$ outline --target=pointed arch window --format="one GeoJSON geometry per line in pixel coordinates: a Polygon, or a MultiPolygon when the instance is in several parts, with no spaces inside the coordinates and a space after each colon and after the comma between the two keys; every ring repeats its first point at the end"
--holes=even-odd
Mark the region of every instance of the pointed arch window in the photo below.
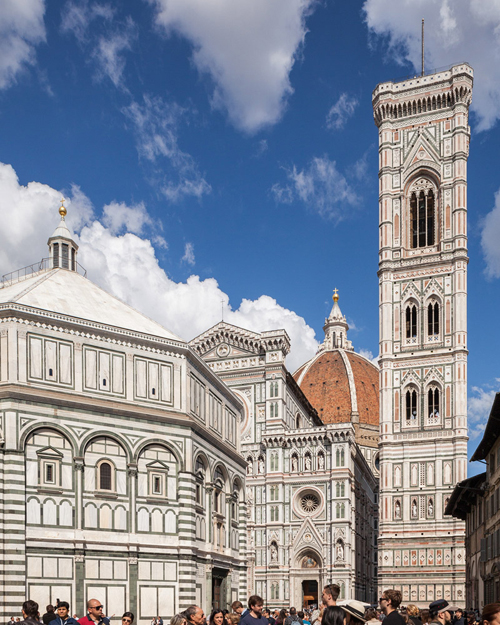
{"type": "Polygon", "coordinates": [[[415,304],[409,304],[406,308],[405,317],[406,315],[406,338],[408,339],[417,338],[417,308],[415,304]]]}
{"type": "Polygon", "coordinates": [[[440,419],[440,393],[438,388],[430,388],[428,392],[428,420],[430,424],[438,423],[440,419]]]}
{"type": "Polygon", "coordinates": [[[427,312],[428,330],[428,337],[435,337],[439,336],[440,327],[439,320],[439,304],[436,302],[432,302],[428,304],[427,312]]]}
{"type": "Polygon", "coordinates": [[[412,423],[416,423],[417,419],[417,395],[416,390],[412,389],[408,389],[406,392],[406,421],[412,423]]]}
{"type": "Polygon", "coordinates": [[[423,179],[416,182],[415,188],[410,195],[410,245],[413,249],[431,246],[435,244],[435,193],[430,184],[427,180],[423,179]]]}

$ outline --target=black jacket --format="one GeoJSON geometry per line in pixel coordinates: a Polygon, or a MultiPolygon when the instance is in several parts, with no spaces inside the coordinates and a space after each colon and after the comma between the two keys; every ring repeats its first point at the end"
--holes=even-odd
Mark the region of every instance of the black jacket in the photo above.
{"type": "Polygon", "coordinates": [[[383,621],[383,625],[406,625],[406,622],[403,616],[396,611],[398,610],[395,610],[385,617],[383,621]]]}

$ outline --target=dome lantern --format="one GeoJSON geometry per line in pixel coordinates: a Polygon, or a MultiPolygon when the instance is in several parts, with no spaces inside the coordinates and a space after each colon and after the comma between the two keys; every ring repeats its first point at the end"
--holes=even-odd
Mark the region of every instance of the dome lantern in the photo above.
{"type": "Polygon", "coordinates": [[[68,228],[65,219],[67,213],[67,209],[64,205],[65,199],[62,197],[59,212],[61,218],[60,223],[48,241],[49,251],[49,267],[52,269],[57,268],[61,268],[73,271],[77,271],[77,256],[78,246],[73,239],[73,235],[68,228]]]}
{"type": "Polygon", "coordinates": [[[346,318],[342,313],[338,303],[339,297],[337,288],[335,288],[333,294],[333,306],[330,315],[325,321],[323,329],[325,333],[325,339],[322,347],[327,350],[338,349],[353,350],[352,343],[347,338],[347,332],[349,328],[346,318]]]}

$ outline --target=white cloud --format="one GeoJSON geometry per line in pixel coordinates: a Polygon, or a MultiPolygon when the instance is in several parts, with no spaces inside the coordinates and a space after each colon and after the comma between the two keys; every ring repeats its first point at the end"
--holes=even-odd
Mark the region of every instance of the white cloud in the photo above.
{"type": "Polygon", "coordinates": [[[345,217],[350,208],[358,204],[358,198],[343,174],[338,171],[335,161],[330,160],[326,156],[314,158],[306,169],[299,171],[294,164],[292,169],[286,170],[289,182],[285,185],[275,184],[271,190],[277,202],[290,203],[296,199],[300,200],[326,218],[338,221],[345,217]]]}
{"type": "Polygon", "coordinates": [[[471,109],[477,114],[478,130],[485,130],[493,126],[500,115],[500,6],[498,0],[406,0],[395,3],[391,0],[366,0],[364,6],[366,21],[372,33],[387,38],[389,54],[401,64],[410,61],[418,74],[421,66],[420,29],[421,19],[425,17],[426,67],[432,68],[468,61],[474,69],[474,90],[471,109]]]}
{"type": "Polygon", "coordinates": [[[79,2],[68,2],[64,9],[62,17],[62,31],[68,33],[72,33],[84,49],[89,51],[89,56],[96,64],[96,79],[101,80],[108,77],[115,86],[126,89],[123,76],[126,64],[124,53],[132,49],[132,44],[136,36],[136,29],[133,20],[129,17],[120,23],[115,20],[115,10],[109,5],[85,1],[79,2]],[[98,26],[94,23],[98,20],[98,26]]]}
{"type": "Polygon", "coordinates": [[[124,203],[112,202],[104,206],[103,211],[103,223],[110,231],[114,235],[118,234],[125,231],[131,232],[138,235],[142,234],[145,225],[152,225],[152,220],[146,210],[144,203],[128,206],[124,203]]]}
{"type": "Polygon", "coordinates": [[[289,77],[290,72],[306,35],[305,20],[315,4],[315,0],[178,0],[148,0],[157,7],[156,22],[169,33],[176,32],[187,38],[194,45],[193,60],[199,72],[209,74],[214,84],[212,102],[215,107],[226,109],[233,124],[244,131],[252,133],[267,125],[275,123],[281,118],[287,99],[293,91],[289,77]]]}
{"type": "Polygon", "coordinates": [[[468,420],[469,436],[472,440],[483,435],[490,412],[495,398],[496,390],[486,386],[486,388],[478,387],[472,387],[472,392],[468,398],[468,420]]]}
{"type": "Polygon", "coordinates": [[[44,0],[3,0],[0,4],[0,89],[6,88],[12,84],[21,70],[26,66],[35,62],[35,47],[46,39],[46,35],[44,23],[45,4],[44,0]]]}
{"type": "Polygon", "coordinates": [[[194,246],[192,243],[188,242],[185,245],[185,249],[183,257],[182,257],[181,261],[186,263],[192,266],[194,266],[195,263],[194,246]]]}
{"type": "Polygon", "coordinates": [[[123,112],[132,125],[136,138],[137,148],[140,156],[154,163],[160,158],[166,158],[176,176],[176,180],[167,179],[159,182],[160,187],[166,197],[172,201],[176,201],[182,197],[188,195],[200,198],[205,194],[210,193],[211,188],[199,171],[192,157],[181,150],[178,144],[178,129],[182,116],[187,112],[175,103],[167,103],[162,98],[144,95],[142,104],[134,101],[128,107],[124,108],[123,112]]]}
{"type": "Polygon", "coordinates": [[[365,358],[369,360],[373,364],[378,367],[378,354],[377,356],[373,356],[373,354],[371,350],[366,350],[368,349],[361,348],[358,353],[365,358]]]}
{"type": "MultiPolygon", "coordinates": [[[[102,222],[96,219],[90,201],[77,186],[73,186],[68,205],[68,225],[79,233],[75,238],[79,245],[79,262],[88,270],[88,277],[108,291],[184,338],[188,341],[221,320],[221,301],[225,320],[233,324],[257,331],[285,328],[292,340],[292,351],[286,362],[292,371],[314,354],[317,347],[313,329],[308,326],[303,318],[281,306],[271,297],[264,295],[253,301],[244,299],[236,310],[230,305],[229,296],[222,291],[214,278],[202,279],[196,275],[190,276],[186,282],[175,282],[160,267],[152,241],[124,229],[139,231],[151,221],[142,204],[129,207],[115,202],[104,206],[102,222]]],[[[38,261],[48,253],[46,241],[57,225],[60,192],[44,184],[32,182],[25,186],[19,184],[15,170],[9,165],[0,163],[0,212],[3,217],[0,233],[0,273],[2,274],[38,261]]]]}
{"type": "Polygon", "coordinates": [[[481,242],[483,252],[486,262],[486,275],[491,278],[500,278],[500,188],[495,195],[495,207],[487,214],[482,223],[481,242]]]}
{"type": "Polygon", "coordinates": [[[359,103],[355,97],[350,96],[346,93],[342,93],[337,101],[330,109],[326,118],[326,124],[329,129],[334,130],[338,130],[343,128],[349,118],[353,115],[356,108],[359,103]]]}

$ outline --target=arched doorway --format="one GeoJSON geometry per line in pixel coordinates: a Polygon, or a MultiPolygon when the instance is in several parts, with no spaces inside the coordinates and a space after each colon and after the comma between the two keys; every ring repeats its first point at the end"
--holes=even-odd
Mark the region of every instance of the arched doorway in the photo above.
{"type": "Polygon", "coordinates": [[[301,604],[303,608],[313,608],[318,606],[319,596],[319,584],[320,564],[318,555],[313,552],[306,552],[300,556],[298,564],[299,564],[301,589],[301,604]]]}

